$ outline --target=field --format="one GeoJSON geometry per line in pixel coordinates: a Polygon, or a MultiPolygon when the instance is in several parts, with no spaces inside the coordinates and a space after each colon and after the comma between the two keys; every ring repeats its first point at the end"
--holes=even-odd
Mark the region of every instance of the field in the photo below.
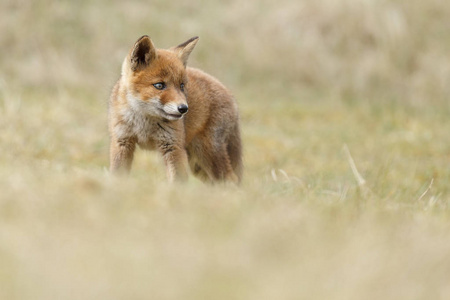
{"type": "Polygon", "coordinates": [[[362,0],[162,1],[61,1],[1,0],[0,11],[0,299],[373,299],[450,299],[450,17],[450,2],[441,0],[379,1],[362,0]],[[216,76],[232,90],[240,107],[245,167],[243,185],[206,185],[193,178],[182,184],[167,184],[162,159],[155,153],[138,151],[130,177],[117,179],[108,174],[107,99],[129,49],[142,34],[150,35],[157,47],[166,48],[198,35],[200,39],[188,63],[216,76]]]}

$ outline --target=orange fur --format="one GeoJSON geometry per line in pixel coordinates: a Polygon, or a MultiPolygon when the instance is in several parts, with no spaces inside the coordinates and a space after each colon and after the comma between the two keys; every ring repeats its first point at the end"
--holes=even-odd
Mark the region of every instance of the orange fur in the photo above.
{"type": "Polygon", "coordinates": [[[189,166],[194,175],[207,182],[226,181],[240,182],[242,177],[242,153],[237,104],[229,91],[216,79],[200,70],[186,67],[188,57],[199,38],[194,38],[168,50],[156,49],[148,36],[143,36],[135,44],[123,62],[121,76],[113,88],[109,103],[109,130],[111,139],[110,152],[110,171],[115,172],[130,172],[134,153],[137,143],[142,149],[157,150],[163,155],[166,166],[167,176],[170,181],[187,178],[189,166]]]}

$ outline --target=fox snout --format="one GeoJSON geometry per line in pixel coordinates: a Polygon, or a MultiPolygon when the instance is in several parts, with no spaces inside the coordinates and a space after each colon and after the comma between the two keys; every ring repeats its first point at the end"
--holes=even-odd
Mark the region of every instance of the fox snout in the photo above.
{"type": "Polygon", "coordinates": [[[174,120],[182,118],[188,111],[188,105],[184,103],[177,104],[176,102],[170,102],[164,105],[163,104],[162,112],[161,116],[165,118],[170,120],[174,120]]]}

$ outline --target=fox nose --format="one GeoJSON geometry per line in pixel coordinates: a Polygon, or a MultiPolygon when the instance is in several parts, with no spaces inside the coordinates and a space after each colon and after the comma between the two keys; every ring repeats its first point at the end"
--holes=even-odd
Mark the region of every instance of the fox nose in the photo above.
{"type": "Polygon", "coordinates": [[[182,104],[177,107],[178,111],[182,114],[186,113],[188,110],[188,106],[184,104],[182,104]]]}

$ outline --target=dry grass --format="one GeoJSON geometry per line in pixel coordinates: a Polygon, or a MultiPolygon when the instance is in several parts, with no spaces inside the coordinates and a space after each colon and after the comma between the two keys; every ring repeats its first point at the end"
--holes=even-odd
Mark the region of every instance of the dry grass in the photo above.
{"type": "Polygon", "coordinates": [[[450,4],[441,0],[419,1],[322,0],[290,1],[170,1],[53,1],[3,0],[0,4],[0,153],[0,299],[450,299],[450,140],[449,136],[450,92],[450,4]],[[149,34],[160,47],[169,47],[197,34],[201,38],[189,62],[217,76],[234,91],[241,108],[246,170],[243,186],[205,186],[193,178],[186,184],[171,186],[165,183],[163,166],[157,154],[138,152],[132,175],[123,181],[108,176],[108,140],[106,124],[106,100],[128,48],[141,34],[149,34]]]}

